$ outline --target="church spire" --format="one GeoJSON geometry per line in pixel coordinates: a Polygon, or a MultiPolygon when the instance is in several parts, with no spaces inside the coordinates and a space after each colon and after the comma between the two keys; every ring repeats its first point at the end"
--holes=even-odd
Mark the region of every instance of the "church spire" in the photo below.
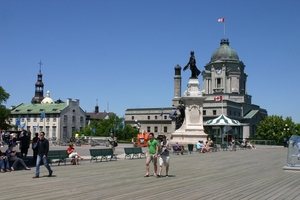
{"type": "Polygon", "coordinates": [[[41,66],[42,64],[41,59],[39,63],[38,63],[40,66],[39,72],[37,76],[37,81],[35,85],[35,96],[32,98],[31,103],[42,103],[40,102],[44,99],[43,94],[44,85],[42,81],[42,76],[43,76],[41,72],[41,66]]]}

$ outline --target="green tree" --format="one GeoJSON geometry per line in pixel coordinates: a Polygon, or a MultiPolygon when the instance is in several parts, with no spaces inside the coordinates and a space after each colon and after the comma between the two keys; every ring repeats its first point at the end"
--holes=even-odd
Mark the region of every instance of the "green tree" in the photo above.
{"type": "Polygon", "coordinates": [[[109,136],[109,133],[112,132],[118,137],[118,140],[127,140],[131,139],[135,134],[136,136],[136,131],[132,126],[121,123],[123,122],[123,118],[120,118],[114,114],[107,119],[93,120],[90,124],[86,126],[82,129],[81,133],[87,136],[98,136],[105,137],[109,136]],[[94,129],[94,134],[93,132],[94,129]]]}
{"type": "Polygon", "coordinates": [[[3,104],[4,102],[5,104],[8,99],[10,95],[4,90],[2,86],[0,86],[0,129],[8,129],[10,126],[10,124],[5,123],[10,121],[7,119],[9,119],[10,110],[6,108],[3,104]]]}
{"type": "Polygon", "coordinates": [[[288,118],[284,119],[280,116],[273,115],[267,117],[263,120],[259,123],[261,124],[257,127],[257,131],[255,134],[256,139],[270,140],[274,140],[278,143],[282,143],[284,137],[288,139],[293,135],[299,135],[300,133],[299,131],[300,125],[293,122],[291,117],[286,117],[288,118]]]}

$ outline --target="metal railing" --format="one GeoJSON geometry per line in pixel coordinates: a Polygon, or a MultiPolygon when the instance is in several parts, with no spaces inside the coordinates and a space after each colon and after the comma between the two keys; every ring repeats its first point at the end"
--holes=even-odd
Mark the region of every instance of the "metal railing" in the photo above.
{"type": "Polygon", "coordinates": [[[276,145],[276,141],[274,140],[250,140],[251,144],[255,145],[259,145],[266,146],[275,147],[276,145]]]}

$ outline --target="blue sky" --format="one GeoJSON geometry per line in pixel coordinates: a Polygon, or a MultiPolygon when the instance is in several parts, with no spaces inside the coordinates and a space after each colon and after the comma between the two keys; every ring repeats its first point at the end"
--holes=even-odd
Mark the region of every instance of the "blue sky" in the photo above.
{"type": "MultiPolygon", "coordinates": [[[[149,1],[131,0],[97,0],[80,1],[76,0],[27,0],[29,1],[17,0],[8,1],[0,0],[0,58],[1,74],[0,85],[11,95],[5,106],[9,107],[23,103],[30,103],[33,96],[39,68],[38,61],[43,61],[42,69],[44,86],[44,97],[49,89],[53,100],[80,99],[81,108],[89,112],[93,111],[97,100],[101,111],[108,110],[122,117],[127,108],[170,107],[174,93],[173,85],[174,67],[178,64],[183,67],[188,61],[190,50],[195,51],[198,68],[202,71],[213,53],[219,46],[220,40],[224,37],[223,24],[216,21],[220,18],[226,17],[226,38],[230,40],[230,45],[237,53],[246,66],[245,71],[248,75],[247,90],[252,97],[252,103],[267,109],[269,115],[291,116],[295,122],[300,123],[297,103],[300,98],[298,86],[300,68],[298,67],[300,36],[300,0],[283,1],[279,0],[269,1],[254,0],[250,1],[222,0],[201,1],[197,0],[153,0],[149,1]]],[[[184,91],[191,72],[182,72],[182,93],[184,91]]],[[[201,90],[203,85],[200,77],[201,90]]]]}

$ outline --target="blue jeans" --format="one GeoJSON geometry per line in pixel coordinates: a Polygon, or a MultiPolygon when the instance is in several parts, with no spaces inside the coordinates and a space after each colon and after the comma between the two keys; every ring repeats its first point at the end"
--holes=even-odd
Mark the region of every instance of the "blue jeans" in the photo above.
{"type": "Polygon", "coordinates": [[[36,172],[35,176],[39,177],[40,171],[40,164],[42,159],[43,159],[43,163],[44,165],[47,169],[49,173],[49,174],[53,172],[50,167],[47,161],[47,157],[43,158],[43,156],[41,155],[37,155],[36,168],[36,172]]]}
{"type": "Polygon", "coordinates": [[[8,158],[6,157],[5,159],[1,158],[0,159],[0,168],[4,170],[6,169],[4,168],[9,169],[10,169],[8,158]]]}

